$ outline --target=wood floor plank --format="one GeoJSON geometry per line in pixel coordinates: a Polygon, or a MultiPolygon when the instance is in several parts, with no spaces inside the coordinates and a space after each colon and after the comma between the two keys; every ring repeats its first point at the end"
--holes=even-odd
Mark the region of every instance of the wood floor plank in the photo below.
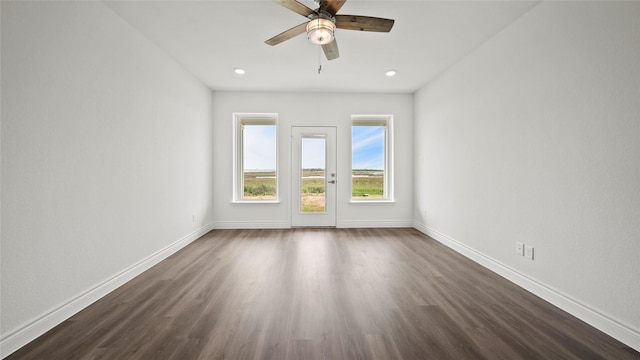
{"type": "Polygon", "coordinates": [[[6,359],[208,359],[380,359],[640,359],[639,353],[413,229],[280,229],[276,230],[214,230],[111,293],[11,355],[6,359]]]}

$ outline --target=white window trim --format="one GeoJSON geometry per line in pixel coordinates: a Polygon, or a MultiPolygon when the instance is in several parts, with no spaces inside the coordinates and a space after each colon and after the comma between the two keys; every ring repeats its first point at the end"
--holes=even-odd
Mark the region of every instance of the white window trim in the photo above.
{"type": "Polygon", "coordinates": [[[384,191],[385,195],[385,199],[352,199],[352,192],[353,180],[350,181],[349,203],[354,204],[388,204],[395,203],[394,190],[394,171],[393,120],[393,115],[352,115],[350,127],[351,139],[349,147],[351,156],[350,164],[351,172],[353,169],[353,150],[352,146],[353,132],[353,124],[372,125],[385,125],[385,137],[384,182],[385,186],[384,191]]]}
{"type": "Polygon", "coordinates": [[[233,196],[232,203],[249,204],[269,204],[280,203],[279,150],[279,138],[278,113],[233,113],[233,196]],[[243,158],[242,154],[243,144],[242,125],[276,125],[276,131],[276,199],[268,199],[264,200],[254,199],[247,200],[243,199],[244,188],[243,187],[244,179],[243,166],[243,158]]]}

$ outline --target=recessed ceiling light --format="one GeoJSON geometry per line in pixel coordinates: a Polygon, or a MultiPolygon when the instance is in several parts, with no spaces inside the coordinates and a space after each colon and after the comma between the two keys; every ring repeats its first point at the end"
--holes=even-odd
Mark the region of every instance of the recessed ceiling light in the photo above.
{"type": "Polygon", "coordinates": [[[387,77],[391,77],[395,76],[397,72],[394,70],[390,70],[385,73],[385,74],[387,77]]]}
{"type": "Polygon", "coordinates": [[[235,67],[234,72],[239,75],[243,75],[247,72],[244,69],[240,68],[236,68],[235,67]]]}

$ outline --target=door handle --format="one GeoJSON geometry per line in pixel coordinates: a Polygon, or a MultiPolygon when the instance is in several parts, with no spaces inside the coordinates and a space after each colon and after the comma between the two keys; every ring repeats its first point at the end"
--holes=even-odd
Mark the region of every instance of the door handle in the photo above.
{"type": "Polygon", "coordinates": [[[329,180],[328,183],[333,184],[337,183],[336,182],[336,180],[329,180]]]}

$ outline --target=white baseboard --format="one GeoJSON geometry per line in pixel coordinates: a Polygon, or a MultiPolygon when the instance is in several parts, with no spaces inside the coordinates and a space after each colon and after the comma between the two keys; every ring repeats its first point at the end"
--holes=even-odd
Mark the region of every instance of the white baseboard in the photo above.
{"type": "MultiPolygon", "coordinates": [[[[287,229],[292,227],[290,222],[282,221],[261,222],[249,221],[218,221],[214,223],[214,229],[287,229]]],[[[413,227],[413,221],[373,221],[351,220],[342,220],[337,222],[337,228],[383,228],[406,227],[413,227]]]]}
{"type": "Polygon", "coordinates": [[[448,247],[532,293],[614,338],[640,352],[640,331],[629,327],[609,317],[598,311],[583,304],[579,301],[557,291],[544,284],[539,282],[496,260],[469,247],[462,243],[419,222],[414,222],[413,227],[448,247]]]}
{"type": "Polygon", "coordinates": [[[16,329],[0,339],[0,358],[4,358],[64,321],[137,276],[202,236],[213,229],[213,223],[209,223],[133,265],[92,288],[50,311],[46,312],[29,323],[16,329]]]}
{"type": "Polygon", "coordinates": [[[291,224],[286,221],[264,221],[260,222],[250,221],[217,221],[213,223],[215,229],[282,229],[291,228],[291,224]]]}
{"type": "Polygon", "coordinates": [[[351,220],[342,220],[337,222],[337,228],[388,228],[409,227],[413,227],[413,221],[394,220],[380,221],[351,220]]]}

